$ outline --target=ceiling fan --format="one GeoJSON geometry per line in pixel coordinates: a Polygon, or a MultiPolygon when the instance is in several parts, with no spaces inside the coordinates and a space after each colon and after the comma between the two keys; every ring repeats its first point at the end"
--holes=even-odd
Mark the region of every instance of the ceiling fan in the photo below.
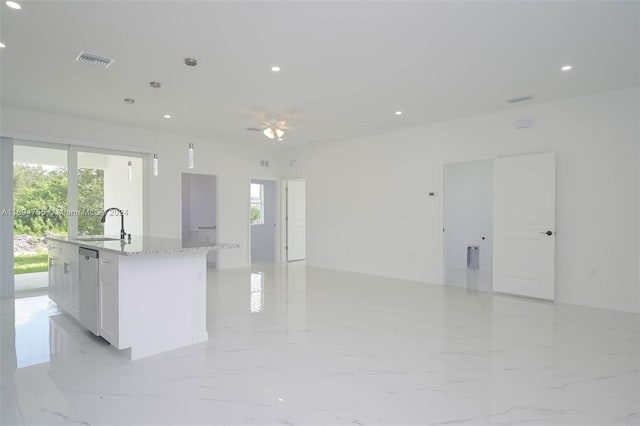
{"type": "Polygon", "coordinates": [[[261,127],[264,129],[263,133],[267,138],[272,139],[276,138],[281,139],[284,135],[284,130],[288,130],[289,128],[287,125],[285,120],[279,120],[277,121],[264,121],[261,127]]]}
{"type": "Polygon", "coordinates": [[[261,131],[269,140],[277,139],[281,142],[283,135],[284,137],[285,130],[289,130],[291,128],[287,125],[287,121],[280,116],[275,116],[271,118],[263,121],[260,127],[261,128],[251,127],[246,128],[246,130],[253,131],[261,131]]]}

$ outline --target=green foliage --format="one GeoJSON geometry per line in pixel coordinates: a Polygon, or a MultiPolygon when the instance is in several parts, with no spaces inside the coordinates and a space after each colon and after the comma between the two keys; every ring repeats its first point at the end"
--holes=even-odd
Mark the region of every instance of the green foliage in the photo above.
{"type": "Polygon", "coordinates": [[[36,237],[44,236],[45,231],[63,234],[67,233],[68,214],[78,214],[78,228],[82,233],[91,234],[103,234],[103,225],[100,221],[100,216],[95,214],[104,210],[104,171],[97,169],[80,169],[78,173],[78,194],[79,208],[78,212],[69,212],[67,204],[67,190],[68,184],[66,168],[44,168],[39,165],[14,164],[14,233],[19,234],[29,234],[36,237]]]}
{"type": "Polygon", "coordinates": [[[250,216],[251,224],[257,224],[261,223],[261,213],[260,209],[254,206],[251,206],[250,212],[250,216]]]}
{"type": "Polygon", "coordinates": [[[18,164],[14,164],[14,232],[18,234],[28,234],[38,237],[43,235],[46,230],[58,233],[67,233],[67,177],[65,168],[45,169],[41,166],[18,164]]]}
{"type": "Polygon", "coordinates": [[[15,274],[21,274],[39,272],[44,272],[48,270],[48,253],[40,253],[38,254],[22,255],[14,257],[14,268],[15,274]]]}
{"type": "Polygon", "coordinates": [[[104,211],[104,170],[98,169],[80,169],[78,173],[78,202],[79,206],[78,229],[81,234],[92,235],[103,235],[104,231],[104,224],[100,222],[100,216],[95,213],[104,211]]]}

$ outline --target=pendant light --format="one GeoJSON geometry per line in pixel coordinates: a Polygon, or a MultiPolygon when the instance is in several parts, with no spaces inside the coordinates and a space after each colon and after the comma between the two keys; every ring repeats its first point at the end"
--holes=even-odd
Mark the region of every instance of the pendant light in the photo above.
{"type": "MultiPolygon", "coordinates": [[[[158,105],[157,96],[157,91],[154,91],[154,97],[152,117],[152,123],[157,123],[157,103],[158,105]]],[[[158,154],[154,152],[152,162],[152,176],[158,176],[158,154]]],[[[149,86],[154,89],[160,89],[162,85],[160,82],[153,81],[149,82],[149,86]]],[[[156,134],[157,132],[157,125],[156,127],[156,134]]]]}
{"type": "Polygon", "coordinates": [[[193,169],[194,167],[194,145],[193,143],[189,143],[188,148],[188,165],[189,169],[193,169]]]}

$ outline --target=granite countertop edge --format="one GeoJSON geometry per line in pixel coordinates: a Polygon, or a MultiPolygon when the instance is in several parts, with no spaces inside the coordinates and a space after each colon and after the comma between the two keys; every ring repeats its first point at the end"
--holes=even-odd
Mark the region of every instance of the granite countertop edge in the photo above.
{"type": "MultiPolygon", "coordinates": [[[[163,255],[167,254],[207,252],[211,250],[239,248],[239,244],[225,243],[218,243],[214,244],[208,243],[204,243],[201,245],[187,246],[183,246],[180,240],[161,238],[150,238],[148,237],[142,240],[149,248],[143,247],[139,249],[131,246],[128,240],[124,240],[124,246],[121,239],[102,241],[93,241],[75,238],[70,238],[66,236],[50,236],[46,238],[49,240],[72,244],[89,248],[94,248],[103,251],[124,256],[163,255]],[[159,243],[160,247],[153,247],[154,242],[159,243]],[[163,245],[170,245],[175,243],[175,246],[163,247],[163,245]],[[127,247],[130,251],[126,251],[127,247]],[[116,247],[109,247],[111,245],[116,247]]],[[[135,243],[143,237],[132,237],[132,241],[135,243]]]]}

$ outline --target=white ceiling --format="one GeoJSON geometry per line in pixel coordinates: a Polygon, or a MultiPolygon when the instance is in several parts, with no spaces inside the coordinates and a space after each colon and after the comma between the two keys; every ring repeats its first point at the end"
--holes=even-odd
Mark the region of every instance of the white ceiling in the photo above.
{"type": "Polygon", "coordinates": [[[266,137],[242,129],[259,125],[265,113],[281,113],[293,128],[284,136],[287,145],[340,140],[517,106],[506,104],[506,99],[531,94],[539,102],[640,84],[640,2],[326,2],[100,1],[23,1],[20,12],[8,8],[2,0],[0,40],[8,46],[1,50],[1,101],[4,105],[100,119],[237,143],[267,143],[266,137]],[[117,60],[109,69],[73,61],[81,49],[117,60]],[[184,65],[184,57],[197,57],[200,65],[194,69],[184,65]],[[162,81],[163,89],[150,89],[148,81],[162,81]],[[571,72],[559,71],[566,62],[575,66],[571,72]],[[279,74],[269,70],[275,63],[283,69],[279,74]],[[135,98],[135,105],[124,104],[123,98],[135,98]],[[167,112],[174,117],[168,120],[161,117],[167,112]],[[394,116],[396,110],[404,111],[401,117],[394,116]]]}

